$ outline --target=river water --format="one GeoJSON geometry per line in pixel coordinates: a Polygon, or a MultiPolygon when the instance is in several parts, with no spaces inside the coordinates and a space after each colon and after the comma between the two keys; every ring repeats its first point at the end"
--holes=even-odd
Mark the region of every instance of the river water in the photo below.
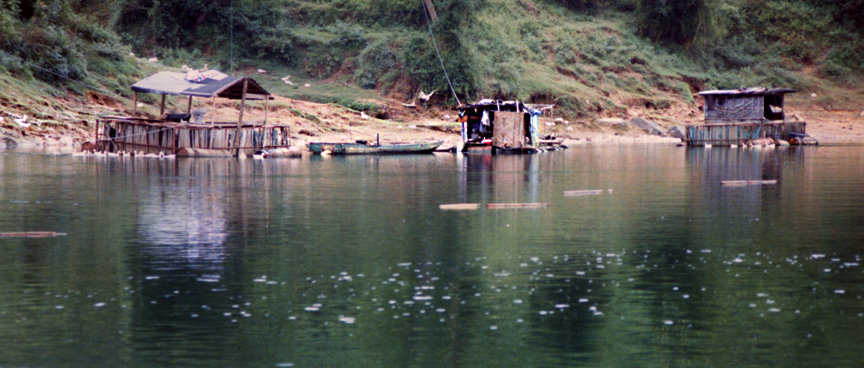
{"type": "Polygon", "coordinates": [[[526,156],[466,156],[450,154],[380,157],[318,157],[280,160],[176,159],[59,156],[0,150],[0,232],[46,231],[66,234],[47,238],[0,238],[0,367],[807,367],[860,367],[864,362],[864,147],[815,147],[780,149],[681,148],[662,145],[599,145],[526,156]],[[720,180],[776,180],[776,185],[721,186],[720,180]],[[488,203],[546,203],[542,208],[490,209],[488,203]],[[478,211],[444,211],[439,204],[479,203],[478,211]],[[565,196],[564,191],[603,189],[601,195],[565,196]]]}

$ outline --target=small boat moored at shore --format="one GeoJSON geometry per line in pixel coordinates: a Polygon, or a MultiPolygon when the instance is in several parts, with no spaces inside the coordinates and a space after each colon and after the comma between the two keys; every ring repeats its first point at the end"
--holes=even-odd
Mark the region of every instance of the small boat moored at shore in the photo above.
{"type": "Polygon", "coordinates": [[[322,154],[327,153],[337,155],[364,154],[420,154],[433,152],[444,143],[440,139],[433,141],[412,143],[394,143],[386,144],[368,143],[367,141],[345,142],[311,142],[306,145],[313,154],[322,154]]]}

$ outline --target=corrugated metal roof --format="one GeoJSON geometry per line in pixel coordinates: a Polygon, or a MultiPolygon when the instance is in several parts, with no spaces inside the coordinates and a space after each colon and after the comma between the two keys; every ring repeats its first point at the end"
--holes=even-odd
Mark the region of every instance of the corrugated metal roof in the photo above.
{"type": "Polygon", "coordinates": [[[532,112],[534,109],[527,108],[521,101],[507,101],[499,100],[483,99],[473,104],[458,106],[456,110],[462,111],[471,109],[480,111],[485,110],[517,111],[517,109],[521,111],[532,112]]]}
{"type": "MultiPolygon", "coordinates": [[[[199,82],[190,81],[186,79],[186,73],[172,72],[159,72],[151,76],[135,83],[131,87],[133,91],[145,93],[155,93],[171,95],[182,95],[198,97],[217,97],[233,99],[242,99],[243,77],[231,77],[223,74],[215,79],[209,78],[199,82]]],[[[270,93],[265,90],[253,79],[249,78],[247,86],[247,100],[262,100],[266,97],[273,100],[270,93]]]]}
{"type": "Polygon", "coordinates": [[[772,88],[754,87],[752,88],[748,88],[736,90],[714,90],[704,91],[697,93],[700,95],[736,95],[740,96],[747,95],[773,95],[789,93],[794,93],[798,91],[786,88],[772,88]]]}

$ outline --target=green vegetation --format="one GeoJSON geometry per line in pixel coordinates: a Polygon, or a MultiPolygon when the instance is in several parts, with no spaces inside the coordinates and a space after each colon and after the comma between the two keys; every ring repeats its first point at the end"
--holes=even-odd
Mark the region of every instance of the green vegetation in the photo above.
{"type": "Polygon", "coordinates": [[[420,0],[121,0],[0,0],[0,72],[20,80],[45,82],[47,94],[82,96],[92,91],[118,98],[129,97],[128,85],[150,72],[142,59],[129,56],[131,51],[144,58],[157,57],[164,67],[208,66],[236,74],[248,74],[259,68],[268,70],[270,88],[289,97],[342,105],[374,113],[382,106],[379,95],[410,102],[419,91],[437,91],[432,103],[450,106],[483,98],[519,99],[535,103],[555,103],[557,112],[576,118],[618,113],[635,106],[662,111],[678,104],[693,105],[693,93],[703,89],[754,86],[782,86],[817,92],[840,103],[845,90],[861,84],[864,67],[864,0],[855,0],[433,0],[438,18],[427,26],[427,14],[420,0]],[[315,84],[312,89],[282,87],[276,76],[289,75],[315,84]]]}

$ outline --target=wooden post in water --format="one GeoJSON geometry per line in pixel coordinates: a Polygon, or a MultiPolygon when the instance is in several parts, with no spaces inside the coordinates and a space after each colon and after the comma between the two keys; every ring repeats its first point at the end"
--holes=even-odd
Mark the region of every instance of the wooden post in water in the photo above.
{"type": "MultiPolygon", "coordinates": [[[[266,128],[267,120],[269,109],[269,96],[265,94],[264,96],[265,100],[264,113],[264,119],[261,130],[261,149],[264,150],[267,148],[266,137],[267,139],[267,133],[266,128]]],[[[254,145],[254,138],[253,140],[253,147],[254,145]]]]}
{"type": "Polygon", "coordinates": [[[243,82],[243,89],[242,93],[240,111],[238,121],[237,129],[235,137],[236,157],[239,157],[240,153],[240,137],[243,114],[244,113],[246,96],[248,85],[248,77],[244,77],[243,82]]]}

